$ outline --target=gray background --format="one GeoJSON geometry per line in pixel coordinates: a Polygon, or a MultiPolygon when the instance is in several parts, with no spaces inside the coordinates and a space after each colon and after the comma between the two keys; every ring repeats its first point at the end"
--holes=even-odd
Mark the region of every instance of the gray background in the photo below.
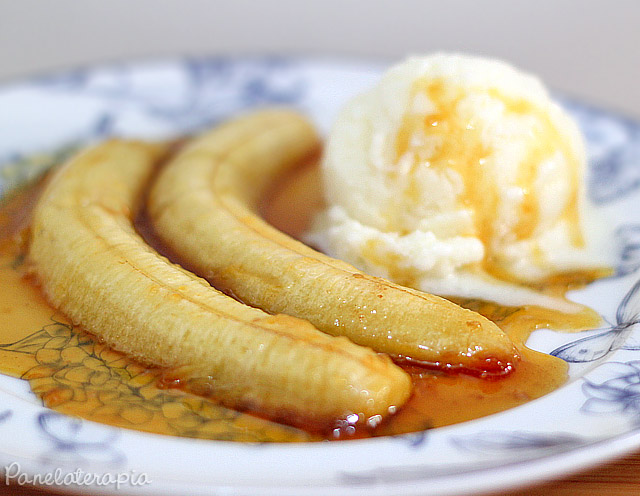
{"type": "Polygon", "coordinates": [[[391,62],[409,54],[434,52],[438,50],[459,51],[502,58],[539,75],[553,88],[640,118],[640,93],[637,82],[640,77],[640,0],[483,1],[355,0],[248,0],[226,1],[185,0],[55,0],[0,0],[0,81],[49,70],[114,60],[185,54],[305,54],[335,57],[384,58],[391,62]]]}

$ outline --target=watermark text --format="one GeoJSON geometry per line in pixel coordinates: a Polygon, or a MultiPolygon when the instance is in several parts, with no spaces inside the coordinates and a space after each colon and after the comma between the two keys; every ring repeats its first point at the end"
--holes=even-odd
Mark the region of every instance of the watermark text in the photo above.
{"type": "Polygon", "coordinates": [[[58,468],[50,472],[39,474],[30,474],[23,472],[19,463],[14,462],[9,465],[4,467],[4,479],[5,485],[15,484],[20,485],[49,486],[112,486],[119,490],[122,487],[143,486],[153,483],[146,473],[142,472],[131,471],[118,473],[111,473],[107,472],[103,473],[88,472],[79,468],[72,471],[64,471],[58,468]]]}

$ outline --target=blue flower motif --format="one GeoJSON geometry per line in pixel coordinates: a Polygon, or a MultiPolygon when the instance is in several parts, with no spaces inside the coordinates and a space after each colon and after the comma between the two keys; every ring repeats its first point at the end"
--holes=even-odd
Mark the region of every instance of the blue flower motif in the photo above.
{"type": "Polygon", "coordinates": [[[186,58],[177,63],[143,65],[119,64],[93,69],[80,69],[34,80],[32,87],[52,97],[62,94],[95,99],[99,107],[80,131],[63,138],[55,150],[44,150],[36,155],[33,149],[26,153],[6,152],[0,155],[0,195],[9,190],[35,177],[53,165],[65,160],[69,155],[88,143],[114,135],[127,135],[130,130],[125,123],[133,114],[163,131],[165,136],[190,134],[211,126],[234,114],[264,105],[278,105],[301,106],[308,84],[298,63],[292,60],[273,57],[239,59],[215,57],[211,58],[186,58]]]}
{"type": "Polygon", "coordinates": [[[588,398],[580,410],[593,414],[608,414],[615,413],[631,415],[634,423],[640,424],[640,361],[631,361],[626,363],[612,362],[605,364],[598,368],[599,373],[609,378],[600,382],[596,382],[585,378],[582,388],[584,393],[588,398]]]}
{"type": "Polygon", "coordinates": [[[605,111],[580,102],[576,102],[566,98],[559,98],[563,107],[569,111],[578,122],[588,145],[588,159],[591,171],[589,189],[589,194],[594,203],[601,204],[615,201],[637,189],[640,185],[640,123],[605,111]]]}
{"type": "Polygon", "coordinates": [[[617,200],[636,190],[640,185],[640,140],[635,136],[629,138],[627,143],[623,146],[613,148],[593,163],[590,187],[591,197],[595,203],[603,204],[617,200]]]}
{"type": "Polygon", "coordinates": [[[485,431],[474,435],[463,437],[452,437],[451,442],[460,450],[479,452],[481,456],[476,463],[448,463],[443,465],[424,463],[416,465],[390,466],[379,466],[371,470],[345,470],[337,474],[341,483],[354,486],[367,484],[368,485],[379,483],[390,484],[397,482],[417,481],[439,477],[467,475],[501,467],[514,466],[554,454],[565,453],[592,443],[594,441],[567,433],[540,433],[520,431],[485,431]]]}
{"type": "Polygon", "coordinates": [[[163,122],[178,134],[190,133],[212,125],[228,116],[250,108],[268,104],[280,104],[295,105],[300,102],[306,89],[306,85],[294,61],[275,57],[249,59],[215,58],[187,58],[177,65],[169,66],[168,72],[161,72],[165,78],[172,81],[172,91],[168,92],[157,81],[157,77],[152,77],[155,71],[163,71],[161,65],[149,67],[121,64],[95,70],[80,70],[56,76],[39,79],[35,84],[46,91],[70,93],[92,97],[109,102],[116,121],[120,113],[134,108],[149,118],[163,122]]]}
{"type": "Polygon", "coordinates": [[[37,424],[40,430],[52,447],[49,451],[40,455],[43,463],[58,465],[63,462],[77,465],[75,466],[98,464],[102,466],[117,466],[123,464],[126,460],[126,456],[112,446],[118,438],[120,432],[116,429],[98,425],[76,418],[48,411],[38,415],[37,424]]]}

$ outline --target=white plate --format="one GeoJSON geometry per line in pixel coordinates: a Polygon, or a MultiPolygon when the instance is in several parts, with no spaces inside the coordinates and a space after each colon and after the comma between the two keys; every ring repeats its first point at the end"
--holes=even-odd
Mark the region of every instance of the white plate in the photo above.
{"type": "MultiPolygon", "coordinates": [[[[564,98],[561,102],[578,120],[588,140],[591,172],[590,196],[615,226],[611,242],[620,260],[616,276],[597,282],[573,297],[599,311],[610,324],[605,328],[572,335],[547,331],[534,333],[530,342],[536,349],[553,353],[571,362],[569,383],[558,390],[526,405],[475,421],[410,435],[349,442],[288,445],[201,441],[144,434],[67,417],[42,407],[24,382],[0,375],[0,469],[15,474],[17,465],[28,476],[52,474],[61,478],[79,469],[91,475],[110,474],[124,482],[119,485],[106,477],[90,489],[84,484],[65,486],[67,490],[97,494],[129,493],[163,495],[410,495],[414,494],[459,495],[502,489],[555,477],[640,447],[640,290],[636,271],[640,261],[640,125],[623,118],[564,98]]],[[[200,58],[149,63],[124,64],[77,70],[0,87],[0,194],[50,165],[47,161],[25,160],[35,152],[61,150],[110,135],[166,137],[195,131],[240,111],[271,102],[297,107],[310,114],[322,130],[326,130],[340,105],[350,96],[375,82],[382,67],[369,64],[309,60],[200,58]]]]}

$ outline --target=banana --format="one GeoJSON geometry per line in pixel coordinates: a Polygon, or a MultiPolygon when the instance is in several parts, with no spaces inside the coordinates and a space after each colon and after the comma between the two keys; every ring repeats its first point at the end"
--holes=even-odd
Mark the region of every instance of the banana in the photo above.
{"type": "Polygon", "coordinates": [[[327,334],[345,336],[354,342],[403,359],[448,369],[462,369],[482,375],[508,373],[518,358],[516,349],[504,332],[486,318],[441,298],[404,287],[362,273],[345,263],[326,256],[276,230],[256,215],[257,206],[265,190],[281,174],[294,167],[319,148],[319,140],[311,125],[301,116],[285,110],[264,110],[225,124],[192,140],[163,169],[152,186],[147,205],[156,233],[182,262],[217,287],[247,303],[274,313],[284,313],[306,319],[327,334]]]}
{"type": "Polygon", "coordinates": [[[214,289],[204,280],[165,259],[148,246],[135,230],[133,222],[145,187],[164,151],[162,147],[142,143],[112,140],[82,153],[59,170],[48,185],[34,212],[29,249],[29,259],[32,269],[50,301],[80,325],[113,347],[148,363],[171,368],[171,377],[177,377],[187,389],[216,397],[228,406],[255,410],[272,418],[326,428],[338,419],[378,419],[403,404],[411,393],[410,377],[386,357],[352,343],[345,338],[334,338],[319,331],[306,321],[285,315],[271,315],[243,304],[214,289]]]}

